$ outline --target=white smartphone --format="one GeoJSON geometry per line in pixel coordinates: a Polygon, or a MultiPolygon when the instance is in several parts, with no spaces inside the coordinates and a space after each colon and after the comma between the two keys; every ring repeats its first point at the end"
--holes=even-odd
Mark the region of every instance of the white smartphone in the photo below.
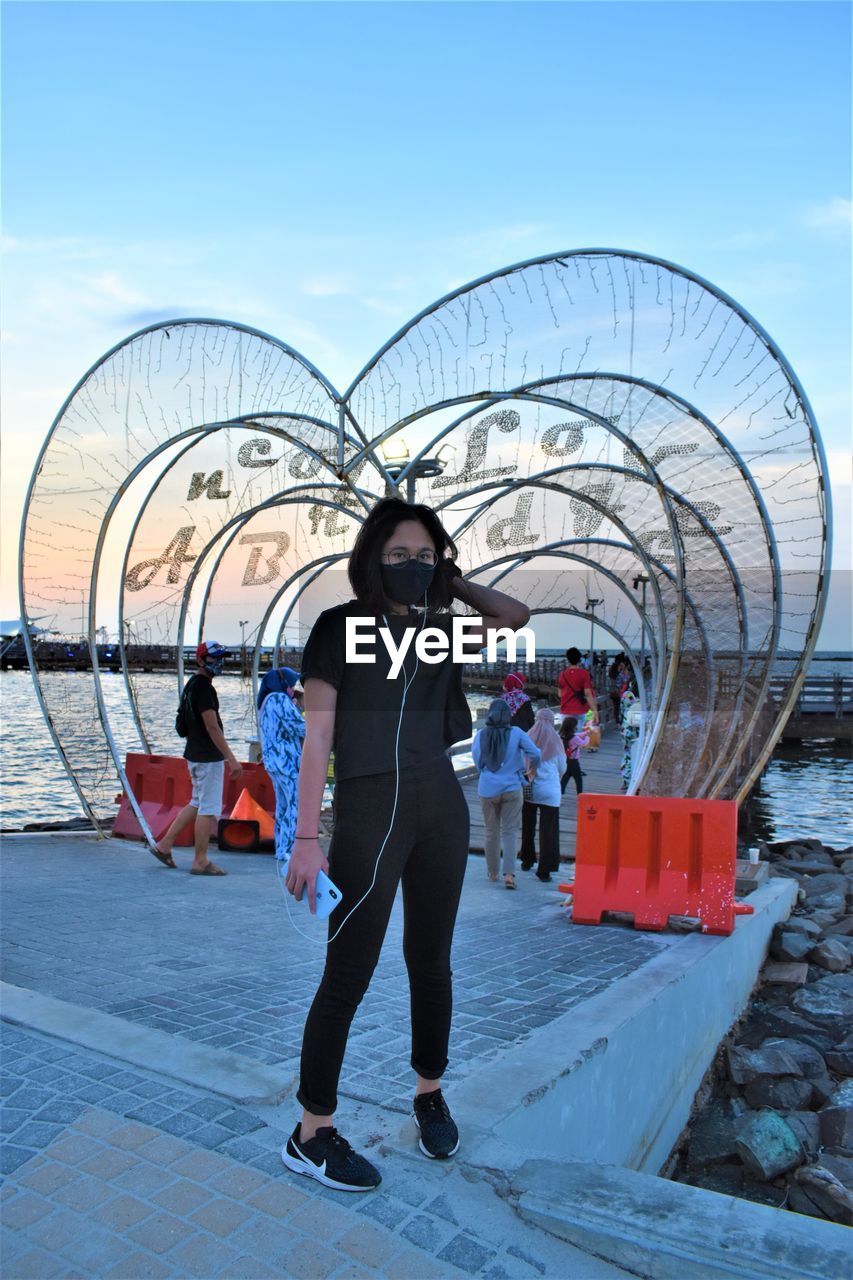
{"type": "MultiPolygon", "coordinates": [[[[342,901],[342,893],[321,869],[317,875],[315,890],[315,896],[316,916],[320,919],[327,919],[342,901]]],[[[299,901],[307,902],[307,886],[303,886],[302,892],[299,896],[299,901]]]]}
{"type": "MultiPolygon", "coordinates": [[[[315,896],[316,916],[320,919],[327,919],[342,901],[342,893],[323,871],[319,869],[315,887],[315,896]]],[[[279,859],[280,874],[283,882],[285,878],[289,859],[279,859]]],[[[306,886],[304,886],[297,900],[303,902],[307,902],[306,886]]]]}

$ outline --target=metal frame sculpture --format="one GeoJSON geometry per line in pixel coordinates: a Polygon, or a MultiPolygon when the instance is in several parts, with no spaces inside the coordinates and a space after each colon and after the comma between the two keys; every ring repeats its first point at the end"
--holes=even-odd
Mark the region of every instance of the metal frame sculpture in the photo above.
{"type": "Polygon", "coordinates": [[[403,491],[435,506],[460,548],[463,567],[485,581],[510,583],[536,614],[587,616],[591,589],[603,607],[593,620],[625,645],[635,669],[648,637],[652,679],[643,695],[647,721],[631,792],[743,798],[761,772],[798,694],[819,630],[826,595],[831,518],[825,457],[811,407],[790,365],[760,325],[730,297],[699,277],[661,258],[609,249],[586,249],[518,263],[458,289],[420,313],[375,354],[343,394],[290,346],[249,327],[207,319],[178,320],[146,327],[109,351],[85,374],[61,408],[39,455],[25,502],[20,549],[21,618],[50,614],[58,631],[73,632],[72,618],[86,613],[91,670],[75,683],[45,668],[25,626],[24,636],[37,697],[82,807],[101,831],[117,775],[126,790],[122,748],[167,746],[151,700],[127,667],[127,637],[134,626],[177,650],[180,682],[185,640],[239,614],[254,643],[256,683],[261,645],[281,646],[286,627],[302,637],[317,610],[336,599],[329,573],[345,560],[363,516],[382,493],[403,491]],[[116,608],[126,705],[109,710],[98,665],[96,617],[105,606],[116,608]],[[794,657],[785,694],[770,696],[770,674],[777,654],[794,657]],[[640,572],[652,591],[646,611],[627,585],[640,572]]]}

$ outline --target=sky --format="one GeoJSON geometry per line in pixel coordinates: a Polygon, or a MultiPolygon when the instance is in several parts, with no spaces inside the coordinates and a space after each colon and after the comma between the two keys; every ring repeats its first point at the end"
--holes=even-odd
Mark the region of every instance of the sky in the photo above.
{"type": "Polygon", "coordinates": [[[243,322],[283,338],[343,387],[401,324],[450,289],[509,263],[546,253],[600,245],[647,252],[683,265],[734,296],[768,331],[791,363],[812,403],[829,459],[836,524],[833,599],[819,648],[851,648],[843,584],[850,582],[850,8],[846,3],[702,0],[577,3],[192,3],[46,3],[7,0],[3,5],[3,449],[1,617],[17,617],[16,565],[21,503],[38,450],[67,393],[102,353],[145,324],[191,314],[243,322]]]}

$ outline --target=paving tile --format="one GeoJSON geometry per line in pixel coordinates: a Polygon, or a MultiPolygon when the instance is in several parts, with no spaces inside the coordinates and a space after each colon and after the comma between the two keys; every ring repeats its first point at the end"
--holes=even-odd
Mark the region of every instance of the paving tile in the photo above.
{"type": "Polygon", "coordinates": [[[368,1193],[366,1203],[358,1208],[358,1212],[372,1219],[381,1225],[393,1230],[411,1214],[411,1207],[391,1196],[386,1192],[368,1193]]]}
{"type": "Polygon", "coordinates": [[[0,1150],[0,1173],[6,1175],[14,1173],[37,1154],[35,1150],[21,1147],[11,1144],[6,1144],[0,1150]]]}
{"type": "Polygon", "coordinates": [[[284,1260],[286,1274],[300,1280],[324,1280],[340,1266],[340,1258],[338,1254],[317,1241],[304,1239],[297,1242],[287,1253],[284,1260]]]}
{"type": "Polygon", "coordinates": [[[247,1254],[257,1258],[269,1266],[277,1267],[287,1275],[284,1260],[285,1255],[299,1234],[285,1222],[255,1216],[229,1239],[229,1243],[242,1254],[247,1254]]]}
{"type": "Polygon", "coordinates": [[[32,1113],[28,1110],[5,1106],[0,1114],[0,1130],[4,1135],[8,1135],[12,1134],[31,1119],[32,1113]]]}
{"type": "MultiPolygon", "coordinates": [[[[448,1265],[441,1265],[422,1253],[410,1249],[397,1254],[381,1273],[391,1280],[448,1280],[448,1276],[459,1273],[448,1271],[448,1265]]],[[[582,1280],[579,1276],[571,1280],[582,1280]]]]}
{"type": "Polygon", "coordinates": [[[85,1111],[74,1124],[74,1128],[77,1132],[98,1138],[107,1136],[120,1127],[120,1123],[114,1115],[93,1108],[85,1111]]]}
{"type": "Polygon", "coordinates": [[[349,1257],[373,1271],[380,1269],[398,1252],[399,1242],[391,1233],[368,1223],[360,1223],[346,1231],[336,1242],[336,1247],[349,1257]]]}
{"type": "Polygon", "coordinates": [[[190,1214],[188,1221],[203,1230],[222,1237],[229,1236],[252,1217],[253,1210],[232,1199],[220,1198],[209,1201],[190,1214]]]}
{"type": "Polygon", "coordinates": [[[188,1154],[175,1161],[170,1170],[177,1175],[201,1182],[207,1181],[224,1172],[231,1172],[232,1165],[226,1158],[215,1153],[204,1150],[200,1151],[193,1150],[188,1154]]]}
{"type": "Polygon", "coordinates": [[[495,1250],[490,1249],[463,1233],[459,1233],[438,1252],[438,1259],[449,1263],[474,1276],[485,1267],[495,1256],[495,1250]]]}
{"type": "MultiPolygon", "coordinates": [[[[103,1280],[169,1280],[175,1276],[174,1270],[159,1259],[148,1254],[134,1253],[129,1256],[122,1262],[103,1272],[103,1280]]],[[[250,1280],[247,1275],[240,1280],[250,1280]]]]}
{"type": "Polygon", "coordinates": [[[173,1269],[172,1275],[199,1277],[205,1280],[224,1272],[229,1277],[239,1276],[254,1280],[253,1272],[240,1272],[235,1265],[240,1257],[239,1252],[221,1239],[202,1236],[195,1236],[173,1250],[169,1256],[169,1261],[173,1269]]]}
{"type": "Polygon", "coordinates": [[[58,1259],[39,1249],[31,1249],[14,1260],[14,1280],[49,1280],[49,1278],[64,1274],[66,1269],[58,1259]]]}
{"type": "Polygon", "coordinates": [[[166,1210],[178,1216],[186,1216],[211,1200],[212,1194],[209,1188],[200,1185],[187,1179],[180,1179],[151,1197],[154,1203],[166,1210]]]}
{"type": "Polygon", "coordinates": [[[452,1238],[456,1228],[442,1220],[423,1214],[417,1214],[404,1225],[400,1232],[401,1236],[417,1247],[431,1253],[435,1252],[452,1238]]]}
{"type": "Polygon", "coordinates": [[[54,1193],[54,1200],[68,1208],[83,1213],[88,1212],[114,1195],[114,1191],[101,1180],[91,1177],[79,1177],[54,1193]]]}
{"type": "Polygon", "coordinates": [[[210,1177],[209,1186],[221,1194],[241,1200],[246,1199],[261,1188],[267,1186],[269,1182],[268,1178],[253,1170],[229,1163],[223,1168],[210,1177]]]}
{"type": "Polygon", "coordinates": [[[116,1187],[133,1194],[148,1197],[158,1192],[175,1181],[172,1171],[166,1171],[149,1164],[140,1163],[119,1176],[113,1181],[116,1187]]]}
{"type": "Polygon", "coordinates": [[[93,1220],[115,1232],[123,1232],[141,1222],[153,1212],[152,1207],[143,1201],[129,1194],[120,1194],[108,1202],[97,1207],[89,1214],[93,1220]]]}
{"type": "Polygon", "coordinates": [[[81,1176],[76,1170],[70,1167],[51,1162],[29,1167],[17,1175],[19,1184],[45,1195],[50,1195],[63,1186],[81,1176]]]}
{"type": "MultiPolygon", "coordinates": [[[[130,1242],[111,1232],[87,1223],[85,1231],[81,1231],[63,1244],[61,1252],[64,1261],[68,1260],[86,1272],[98,1276],[107,1268],[116,1265],[127,1258],[134,1251],[130,1242]]],[[[73,1274],[74,1268],[69,1268],[73,1274]]]]}
{"type": "Polygon", "coordinates": [[[234,1135],[232,1131],[215,1122],[210,1122],[193,1132],[193,1143],[209,1149],[215,1149],[224,1143],[234,1139],[234,1135]]]}
{"type": "Polygon", "coordinates": [[[146,1125],[136,1122],[131,1122],[114,1128],[109,1134],[109,1145],[128,1151],[133,1151],[158,1136],[158,1130],[146,1125]]]}
{"type": "Polygon", "coordinates": [[[227,1111],[228,1111],[230,1104],[212,1099],[202,1099],[187,1107],[187,1112],[194,1115],[198,1116],[203,1120],[213,1120],[227,1111]]]}
{"type": "Polygon", "coordinates": [[[137,1154],[154,1164],[161,1165],[171,1165],[181,1157],[191,1154],[193,1149],[189,1143],[179,1138],[166,1134],[159,1134],[137,1149],[137,1154]]]}
{"type": "Polygon", "coordinates": [[[297,1188],[284,1181],[268,1182],[250,1194],[245,1201],[257,1211],[275,1218],[285,1218],[298,1211],[304,1210],[311,1202],[309,1197],[297,1188]]]}
{"type": "Polygon", "coordinates": [[[195,1234],[192,1228],[174,1216],[164,1212],[157,1212],[126,1232],[128,1238],[156,1254],[161,1255],[195,1234]]]}
{"type": "Polygon", "coordinates": [[[27,1230],[27,1238],[41,1248],[54,1252],[59,1252],[67,1241],[79,1231],[79,1218],[75,1213],[64,1208],[59,1208],[30,1225],[27,1230]]]}
{"type": "Polygon", "coordinates": [[[47,1153],[52,1160],[56,1160],[69,1165],[81,1165],[86,1161],[92,1159],[106,1150],[102,1143],[96,1141],[85,1134],[69,1131],[68,1135],[51,1144],[47,1153]]]}
{"type": "Polygon", "coordinates": [[[52,1212],[54,1207],[50,1201],[28,1190],[23,1190],[11,1201],[4,1205],[2,1216],[4,1228],[15,1230],[24,1230],[30,1225],[52,1212]]]}

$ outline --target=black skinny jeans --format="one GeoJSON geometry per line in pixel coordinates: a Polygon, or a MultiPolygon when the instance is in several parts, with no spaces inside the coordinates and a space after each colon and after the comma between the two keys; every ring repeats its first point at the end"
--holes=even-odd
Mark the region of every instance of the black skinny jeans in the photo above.
{"type": "Polygon", "coordinates": [[[559,807],[555,806],[538,805],[530,802],[524,802],[522,810],[520,862],[529,868],[536,860],[535,844],[537,812],[539,817],[539,847],[538,874],[543,875],[559,870],[559,807]]]}
{"type": "MultiPolygon", "coordinates": [[[[452,1001],[450,957],[452,939],[468,854],[469,808],[449,760],[443,755],[428,765],[401,771],[395,822],[381,858],[373,889],[327,948],[325,969],[306,1022],[303,1040],[298,1100],[307,1111],[318,1116],[333,1115],[337,1106],[337,1087],[351,1022],[367,989],[379,957],[398,885],[402,882],[404,922],[403,948],[410,984],[413,1070],[426,1079],[440,1079],[447,1067],[452,1001]]],[[[343,903],[330,916],[329,937],[370,886],[376,858],[391,821],[395,789],[394,772],[338,781],[335,798],[335,828],[329,852],[329,876],[343,893],[343,903]]]]}
{"type": "Polygon", "coordinates": [[[566,759],[566,771],[561,780],[561,793],[565,792],[569,780],[573,778],[576,786],[576,791],[578,795],[583,791],[583,784],[581,767],[578,759],[566,759]]]}

